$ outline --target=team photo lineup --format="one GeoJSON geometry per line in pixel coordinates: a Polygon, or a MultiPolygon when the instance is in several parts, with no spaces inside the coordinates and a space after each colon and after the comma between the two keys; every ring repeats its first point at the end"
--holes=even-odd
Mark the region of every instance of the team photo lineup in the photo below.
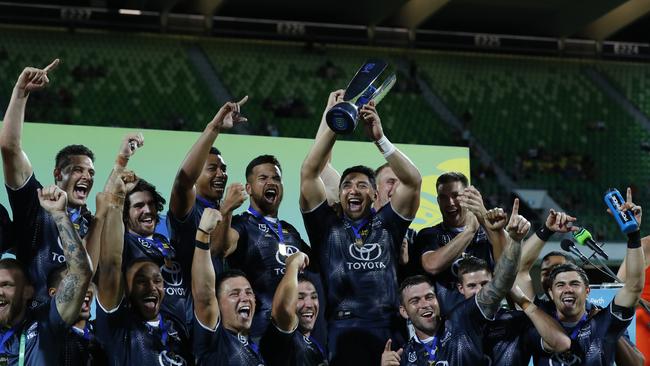
{"type": "MultiPolygon", "coordinates": [[[[246,123],[247,95],[222,105],[193,144],[181,148],[187,153],[169,182],[150,181],[128,166],[150,142],[146,132],[133,131],[114,143],[115,160],[112,166],[95,166],[94,147],[77,144],[59,147],[50,171],[34,171],[31,161],[52,159],[23,150],[23,129],[30,98],[56,83],[59,58],[46,65],[26,66],[17,78],[2,123],[0,142],[4,178],[11,214],[4,210],[3,238],[0,265],[0,365],[374,365],[615,365],[647,365],[648,324],[636,327],[636,341],[627,328],[650,311],[650,237],[643,237],[642,206],[628,186],[606,193],[602,214],[618,224],[620,241],[628,243],[617,275],[622,281],[610,303],[595,305],[589,301],[590,280],[579,258],[556,250],[541,256],[545,243],[568,233],[578,239],[592,235],[576,224],[578,213],[549,210],[538,228],[522,215],[518,197],[488,208],[481,193],[462,172],[449,171],[437,176],[434,188],[442,222],[416,231],[410,227],[420,206],[424,181],[419,168],[383,133],[380,104],[396,80],[389,78],[378,88],[371,85],[384,66],[379,59],[365,63],[346,89],[331,91],[310,149],[294,152],[302,161],[299,171],[299,192],[284,192],[283,169],[271,146],[246,146],[257,155],[245,166],[233,166],[219,142],[232,137],[226,132],[246,123]],[[385,163],[374,167],[363,161],[338,172],[331,163],[338,135],[361,128],[385,163]],[[279,216],[280,205],[299,207],[307,237],[295,228],[302,223],[283,221],[279,216]],[[535,284],[530,269],[541,260],[540,282],[535,284]],[[230,182],[228,173],[244,171],[245,182],[230,182]],[[107,182],[94,182],[95,172],[108,173],[107,182]],[[155,186],[171,183],[171,192],[160,192],[155,186]],[[164,214],[166,231],[157,230],[164,214]]],[[[562,241],[562,248],[575,254],[572,241],[562,241]]]]}

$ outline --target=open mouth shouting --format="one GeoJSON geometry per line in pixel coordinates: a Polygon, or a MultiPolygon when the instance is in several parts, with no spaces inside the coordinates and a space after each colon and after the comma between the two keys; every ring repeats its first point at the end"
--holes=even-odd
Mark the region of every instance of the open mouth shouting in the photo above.
{"type": "Polygon", "coordinates": [[[142,299],[142,301],[143,307],[146,312],[155,313],[157,305],[159,301],[158,297],[156,296],[147,296],[142,299]]]}
{"type": "Polygon", "coordinates": [[[2,312],[9,308],[9,302],[4,299],[0,299],[0,312],[2,312]]]}
{"type": "Polygon", "coordinates": [[[79,181],[74,187],[74,191],[73,189],[74,196],[77,200],[84,201],[87,199],[90,188],[90,186],[87,182],[83,181],[79,181]]]}
{"type": "Polygon", "coordinates": [[[315,319],[315,314],[313,310],[306,310],[299,313],[300,318],[308,322],[310,322],[315,319]]]}
{"type": "Polygon", "coordinates": [[[576,297],[573,295],[565,295],[561,297],[561,301],[564,305],[566,307],[571,308],[575,307],[576,303],[576,297]]]}
{"type": "Polygon", "coordinates": [[[278,189],[275,187],[268,187],[270,188],[265,189],[263,196],[266,202],[270,204],[271,204],[275,203],[276,199],[278,196],[278,189]]]}
{"type": "Polygon", "coordinates": [[[213,180],[212,180],[210,185],[212,189],[218,192],[223,192],[225,189],[226,182],[225,179],[221,178],[217,178],[213,180]]]}
{"type": "Polygon", "coordinates": [[[350,212],[361,212],[362,210],[362,202],[361,198],[353,197],[348,199],[347,204],[348,202],[348,208],[350,212]]]}
{"type": "Polygon", "coordinates": [[[248,304],[247,304],[240,306],[237,310],[237,312],[242,319],[246,321],[250,320],[252,317],[251,310],[251,306],[248,304]]]}

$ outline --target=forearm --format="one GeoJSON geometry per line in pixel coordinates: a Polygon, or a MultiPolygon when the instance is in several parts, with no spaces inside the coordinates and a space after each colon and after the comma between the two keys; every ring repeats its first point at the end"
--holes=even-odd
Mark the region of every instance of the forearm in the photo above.
{"type": "Polygon", "coordinates": [[[122,273],[122,256],[124,244],[124,225],[122,219],[122,214],[124,201],[124,197],[111,195],[109,204],[107,209],[101,236],[99,267],[99,275],[98,298],[103,306],[109,310],[115,308],[118,304],[122,295],[122,273]]]}
{"type": "Polygon", "coordinates": [[[28,97],[16,88],[14,88],[12,94],[9,104],[7,107],[4,117],[2,130],[0,133],[0,145],[4,151],[18,153],[21,151],[21,145],[22,131],[26,105],[28,97]]]}
{"type": "Polygon", "coordinates": [[[498,309],[500,303],[504,296],[513,286],[517,273],[521,252],[521,242],[512,241],[507,247],[500,259],[497,263],[495,268],[493,277],[491,281],[481,288],[477,295],[477,302],[483,313],[487,318],[492,318],[498,309]]]}
{"type": "Polygon", "coordinates": [[[498,261],[509,242],[508,236],[506,232],[502,229],[495,231],[496,230],[485,229],[488,239],[491,244],[492,248],[492,253],[495,261],[498,261]]]}
{"type": "Polygon", "coordinates": [[[524,272],[529,272],[532,267],[539,256],[546,242],[540,239],[536,233],[528,238],[524,243],[522,248],[521,261],[519,271],[524,272]]]}
{"type": "Polygon", "coordinates": [[[232,217],[232,212],[222,212],[222,219],[218,224],[212,236],[213,239],[210,243],[210,251],[213,256],[218,255],[226,256],[232,253],[236,249],[237,243],[237,238],[234,237],[233,229],[231,229],[232,217]]]}
{"type": "Polygon", "coordinates": [[[285,273],[274,294],[272,306],[272,317],[274,320],[276,325],[286,332],[294,329],[298,320],[296,311],[298,300],[298,281],[297,279],[299,270],[296,265],[295,266],[287,267],[285,273]]]}
{"type": "Polygon", "coordinates": [[[475,232],[466,230],[457,235],[457,236],[444,246],[440,247],[434,251],[425,253],[422,257],[422,265],[425,271],[433,275],[435,275],[449,268],[454,261],[461,256],[473,239],[475,232]]]}
{"type": "Polygon", "coordinates": [[[571,340],[565,333],[563,329],[558,322],[534,304],[528,301],[522,306],[522,307],[527,315],[542,338],[549,351],[556,353],[561,353],[567,351],[571,345],[571,340]]]}
{"type": "Polygon", "coordinates": [[[615,361],[616,365],[621,366],[643,366],[645,361],[644,355],[635,347],[628,342],[624,337],[620,337],[617,342],[616,346],[615,355],[615,361]]]}
{"type": "Polygon", "coordinates": [[[400,181],[400,185],[404,185],[413,189],[419,189],[422,179],[420,172],[410,159],[397,148],[393,153],[385,157],[386,160],[393,171],[400,181]]]}
{"type": "Polygon", "coordinates": [[[86,251],[78,234],[74,228],[69,218],[65,212],[52,215],[58,229],[64,254],[66,258],[67,272],[65,276],[60,284],[56,294],[56,303],[57,309],[63,320],[68,324],[74,323],[78,316],[79,310],[92,276],[92,271],[86,251]]]}
{"type": "Polygon", "coordinates": [[[216,276],[211,259],[210,250],[206,248],[210,240],[210,235],[197,230],[196,238],[197,244],[194,252],[191,271],[192,273],[192,294],[194,302],[196,316],[201,323],[209,327],[214,327],[218,321],[219,313],[215,290],[216,276]]]}
{"type": "Polygon", "coordinates": [[[205,161],[214,142],[219,134],[220,131],[208,125],[192,147],[183,161],[176,177],[175,188],[186,190],[191,189],[200,175],[205,161]]]}

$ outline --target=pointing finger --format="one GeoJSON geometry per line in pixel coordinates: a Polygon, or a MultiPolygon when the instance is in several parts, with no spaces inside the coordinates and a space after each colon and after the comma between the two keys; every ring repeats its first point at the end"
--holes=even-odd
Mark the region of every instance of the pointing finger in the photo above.
{"type": "Polygon", "coordinates": [[[519,199],[517,198],[515,198],[512,209],[512,211],[511,215],[514,216],[518,215],[519,205],[519,199]]]}
{"type": "Polygon", "coordinates": [[[627,190],[626,195],[627,197],[626,202],[632,202],[632,192],[630,187],[628,187],[627,190]]]}
{"type": "Polygon", "coordinates": [[[392,341],[392,339],[388,339],[388,340],[385,345],[385,351],[391,351],[392,341]]]}
{"type": "Polygon", "coordinates": [[[247,94],[246,96],[244,96],[238,103],[237,101],[238,106],[242,106],[243,105],[247,102],[249,97],[248,96],[247,94]]]}
{"type": "Polygon", "coordinates": [[[56,58],[58,59],[53,60],[49,65],[44,68],[44,71],[47,72],[54,70],[59,64],[60,63],[60,59],[56,58]]]}

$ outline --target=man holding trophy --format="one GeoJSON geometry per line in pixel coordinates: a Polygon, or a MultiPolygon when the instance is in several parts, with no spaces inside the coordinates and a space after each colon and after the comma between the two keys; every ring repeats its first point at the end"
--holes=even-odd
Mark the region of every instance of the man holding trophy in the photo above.
{"type": "Polygon", "coordinates": [[[372,84],[386,67],[386,62],[371,59],[364,64],[350,83],[341,102],[328,111],[328,125],[341,133],[350,133],[356,124],[357,116],[361,117],[367,134],[376,145],[401,182],[388,204],[375,212],[372,205],[377,196],[374,172],[368,167],[359,165],[347,169],[343,172],[339,186],[339,196],[342,212],[340,216],[327,204],[325,187],[320,177],[336,140],[336,132],[328,130],[319,135],[304,161],[301,170],[300,205],[311,244],[313,261],[318,261],[325,286],[328,305],[328,335],[331,365],[378,365],[386,338],[400,339],[399,332],[405,327],[399,322],[398,307],[399,301],[396,268],[402,240],[419,206],[421,175],[413,163],[389,141],[383,132],[376,105],[395,82],[394,76],[389,77],[380,88],[375,89],[372,84]]]}

